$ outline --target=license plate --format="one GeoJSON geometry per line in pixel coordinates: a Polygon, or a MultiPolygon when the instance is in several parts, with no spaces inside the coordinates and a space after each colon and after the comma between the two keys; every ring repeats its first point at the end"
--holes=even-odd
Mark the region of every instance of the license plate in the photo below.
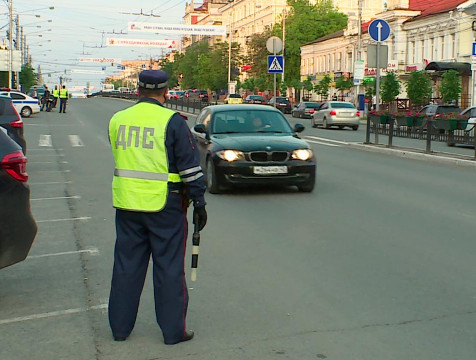
{"type": "Polygon", "coordinates": [[[254,174],[262,175],[273,174],[287,174],[288,170],[287,166],[254,166],[253,169],[254,174]]]}

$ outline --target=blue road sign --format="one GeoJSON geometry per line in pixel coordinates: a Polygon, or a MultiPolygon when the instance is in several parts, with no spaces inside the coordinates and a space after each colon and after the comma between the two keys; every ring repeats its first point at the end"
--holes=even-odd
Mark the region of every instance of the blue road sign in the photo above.
{"type": "Polygon", "coordinates": [[[390,27],[388,23],[384,20],[380,19],[376,19],[371,22],[368,29],[369,34],[373,40],[379,42],[387,40],[390,34],[390,27]]]}
{"type": "Polygon", "coordinates": [[[476,56],[476,43],[473,43],[472,46],[472,55],[475,56],[476,56]]]}
{"type": "Polygon", "coordinates": [[[269,56],[268,57],[268,73],[283,73],[284,65],[284,60],[282,55],[271,55],[269,56]]]}
{"type": "Polygon", "coordinates": [[[146,67],[145,63],[144,65],[143,63],[141,66],[142,69],[145,69],[146,67]]]}

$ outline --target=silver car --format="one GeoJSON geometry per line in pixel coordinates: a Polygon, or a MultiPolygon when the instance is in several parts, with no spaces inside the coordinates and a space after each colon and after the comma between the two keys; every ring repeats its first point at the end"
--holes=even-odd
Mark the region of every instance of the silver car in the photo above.
{"type": "Polygon", "coordinates": [[[327,129],[333,126],[337,126],[341,129],[345,127],[345,126],[350,127],[354,130],[358,130],[360,122],[360,113],[351,102],[339,101],[326,101],[313,113],[311,122],[313,127],[320,125],[327,129]]]}

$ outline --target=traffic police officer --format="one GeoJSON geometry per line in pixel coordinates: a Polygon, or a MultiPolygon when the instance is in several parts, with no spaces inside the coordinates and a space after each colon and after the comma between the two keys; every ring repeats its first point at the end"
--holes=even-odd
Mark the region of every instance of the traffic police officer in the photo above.
{"type": "Polygon", "coordinates": [[[60,90],[59,89],[59,94],[60,104],[59,113],[66,113],[66,105],[68,97],[68,90],[67,90],[65,85],[64,84],[60,90]]]}
{"type": "Polygon", "coordinates": [[[175,112],[162,106],[166,101],[168,76],[163,70],[143,70],[139,76],[139,101],[134,105],[114,115],[109,124],[109,137],[115,162],[115,168],[112,186],[113,205],[116,209],[116,240],[113,273],[109,303],[109,320],[114,339],[121,342],[129,336],[134,326],[150,257],[152,254],[154,292],[156,319],[162,331],[166,344],[174,344],[192,339],[194,332],[186,330],[185,320],[188,306],[188,295],[184,270],[184,258],[188,228],[186,216],[187,207],[191,198],[194,206],[194,217],[198,222],[199,230],[205,226],[207,219],[204,196],[205,188],[198,150],[184,118],[175,112]]]}
{"type": "Polygon", "coordinates": [[[54,100],[53,107],[56,107],[57,101],[59,97],[59,90],[57,85],[56,84],[54,89],[53,89],[52,93],[54,100]]]}

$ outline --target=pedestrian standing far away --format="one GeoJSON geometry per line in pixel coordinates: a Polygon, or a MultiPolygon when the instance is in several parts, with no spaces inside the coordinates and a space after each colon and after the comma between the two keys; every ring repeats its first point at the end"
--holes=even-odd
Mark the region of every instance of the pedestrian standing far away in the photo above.
{"type": "Polygon", "coordinates": [[[163,106],[167,98],[167,74],[161,70],[143,70],[139,76],[139,101],[134,105],[115,114],[109,122],[109,137],[115,162],[115,168],[112,186],[113,205],[116,209],[116,241],[114,255],[114,263],[108,311],[113,336],[116,341],[124,341],[131,333],[135,324],[141,294],[151,256],[153,265],[153,280],[156,320],[162,331],[165,344],[175,344],[192,339],[195,333],[186,329],[186,317],[188,305],[188,292],[185,278],[184,261],[188,228],[186,214],[190,198],[194,207],[193,215],[198,221],[199,230],[205,226],[207,219],[204,196],[205,188],[197,147],[184,118],[177,113],[163,106]]]}
{"type": "Polygon", "coordinates": [[[59,113],[66,113],[66,106],[68,98],[69,95],[65,85],[63,85],[59,92],[59,93],[60,104],[59,113]]]}

